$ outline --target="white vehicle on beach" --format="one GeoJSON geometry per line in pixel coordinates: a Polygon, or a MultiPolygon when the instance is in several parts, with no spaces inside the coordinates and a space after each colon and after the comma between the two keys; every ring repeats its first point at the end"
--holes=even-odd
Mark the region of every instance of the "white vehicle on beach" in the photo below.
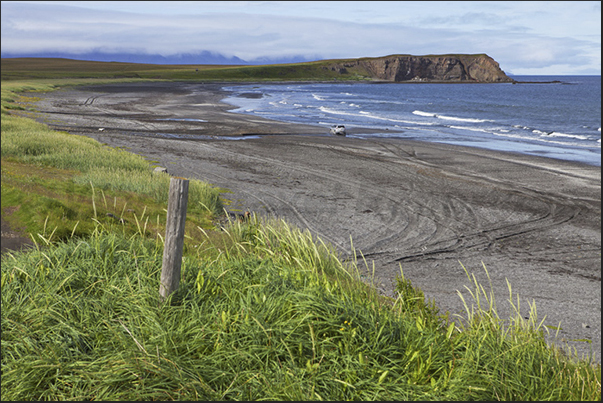
{"type": "Polygon", "coordinates": [[[331,134],[342,136],[345,136],[346,134],[345,126],[343,125],[333,125],[330,130],[331,134]]]}

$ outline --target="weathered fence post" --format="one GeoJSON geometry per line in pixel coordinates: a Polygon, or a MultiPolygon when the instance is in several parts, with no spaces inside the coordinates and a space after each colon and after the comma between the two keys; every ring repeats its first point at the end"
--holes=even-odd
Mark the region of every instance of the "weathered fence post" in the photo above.
{"type": "Polygon", "coordinates": [[[181,274],[181,269],[183,249],[185,222],[187,209],[189,180],[178,178],[171,178],[169,190],[168,206],[166,226],[166,232],[162,264],[161,281],[159,293],[162,300],[166,298],[178,288],[181,274]]]}

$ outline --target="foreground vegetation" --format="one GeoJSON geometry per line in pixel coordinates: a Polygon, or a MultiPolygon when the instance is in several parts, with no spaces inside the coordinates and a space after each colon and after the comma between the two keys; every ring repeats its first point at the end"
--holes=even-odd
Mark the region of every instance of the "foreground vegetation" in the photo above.
{"type": "Polygon", "coordinates": [[[85,137],[56,132],[10,111],[29,109],[17,91],[49,88],[40,84],[13,84],[10,90],[2,84],[2,208],[14,225],[26,227],[37,243],[34,249],[2,255],[2,351],[2,400],[170,400],[174,399],[239,400],[600,400],[600,366],[576,358],[571,352],[548,346],[534,308],[526,320],[517,311],[505,321],[497,316],[493,297],[468,274],[467,313],[459,322],[449,322],[402,274],[397,282],[398,299],[380,297],[372,287],[358,280],[369,264],[363,261],[343,261],[330,246],[282,221],[264,220],[254,216],[250,221],[215,224],[223,208],[219,189],[191,180],[185,249],[180,289],[162,304],[159,294],[168,175],[151,173],[152,163],[122,150],[111,149],[85,137]]]}
{"type": "Polygon", "coordinates": [[[432,307],[424,305],[421,293],[401,278],[399,284],[400,298],[389,303],[348,273],[354,265],[344,266],[328,248],[284,223],[256,223],[230,225],[231,247],[219,251],[204,243],[204,251],[185,257],[181,287],[166,303],[160,303],[158,293],[162,243],[137,236],[126,237],[100,228],[87,240],[73,240],[2,260],[2,399],[103,400],[181,399],[226,400],[348,400],[588,400],[600,397],[600,371],[587,363],[570,361],[562,352],[549,348],[532,323],[518,316],[510,327],[504,327],[494,313],[485,308],[470,317],[463,328],[443,322],[432,307]]]}

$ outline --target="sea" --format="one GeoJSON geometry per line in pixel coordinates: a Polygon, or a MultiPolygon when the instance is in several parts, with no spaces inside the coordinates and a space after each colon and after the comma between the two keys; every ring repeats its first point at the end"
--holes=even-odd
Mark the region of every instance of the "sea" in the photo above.
{"type": "Polygon", "coordinates": [[[381,137],[407,139],[453,144],[495,150],[508,151],[572,161],[601,166],[601,76],[512,76],[518,83],[477,84],[395,83],[276,83],[224,86],[231,93],[223,101],[234,106],[232,112],[247,114],[285,122],[324,126],[326,136],[331,125],[342,124],[346,126],[348,137],[371,138],[381,137]]]}

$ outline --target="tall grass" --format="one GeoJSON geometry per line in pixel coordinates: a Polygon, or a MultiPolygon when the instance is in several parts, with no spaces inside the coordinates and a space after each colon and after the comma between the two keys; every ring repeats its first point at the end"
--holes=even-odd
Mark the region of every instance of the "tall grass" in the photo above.
{"type": "Polygon", "coordinates": [[[180,289],[162,304],[158,296],[162,242],[96,231],[88,240],[71,240],[52,248],[4,256],[2,262],[2,398],[8,400],[70,400],[99,399],[116,400],[171,399],[220,400],[579,400],[600,399],[600,367],[569,359],[557,350],[547,348],[538,332],[512,324],[504,331],[487,309],[477,308],[462,327],[447,323],[415,299],[421,295],[407,280],[399,279],[406,287],[397,300],[385,304],[370,286],[345,282],[358,268],[355,262],[344,263],[321,243],[309,242],[307,234],[278,222],[250,223],[225,226],[232,243],[216,254],[186,255],[180,289]]]}
{"type": "Polygon", "coordinates": [[[124,151],[105,147],[95,140],[84,136],[71,135],[63,132],[52,131],[45,125],[24,117],[8,115],[2,117],[2,158],[12,157],[24,162],[52,166],[64,169],[77,169],[83,172],[87,172],[95,169],[108,167],[126,171],[141,171],[149,169],[149,163],[139,156],[124,151]]]}
{"type": "MultiPolygon", "coordinates": [[[[105,190],[109,189],[121,191],[127,191],[149,196],[159,203],[167,203],[168,199],[168,190],[171,177],[165,174],[157,174],[152,172],[149,168],[148,162],[142,161],[146,164],[145,169],[139,170],[122,169],[111,167],[98,167],[87,172],[75,178],[74,182],[80,184],[87,184],[92,183],[95,187],[105,190]]],[[[210,212],[215,215],[222,213],[223,206],[218,189],[204,182],[196,180],[190,180],[188,194],[190,204],[201,204],[210,212]]]]}
{"type": "MultiPolygon", "coordinates": [[[[77,184],[90,184],[104,190],[110,189],[133,192],[152,197],[158,202],[166,202],[169,188],[169,175],[156,175],[151,171],[149,162],[140,156],[126,151],[107,147],[88,137],[53,131],[43,124],[25,117],[10,114],[3,103],[1,128],[2,142],[1,153],[2,159],[9,158],[20,162],[64,169],[73,169],[82,173],[74,179],[77,184]]],[[[188,190],[191,200],[202,204],[213,214],[221,214],[223,207],[219,197],[219,190],[205,183],[192,179],[188,190]]],[[[3,99],[15,101],[10,96],[18,96],[18,91],[37,89],[48,90],[48,86],[24,85],[18,86],[14,85],[11,90],[3,89],[3,99]]]]}
{"type": "MultiPolygon", "coordinates": [[[[587,361],[580,361],[575,353],[569,347],[550,345],[546,342],[545,333],[548,329],[543,326],[544,319],[539,320],[535,304],[529,304],[529,313],[527,317],[521,315],[519,297],[513,295],[511,286],[507,280],[509,295],[508,302],[511,308],[511,316],[506,319],[500,318],[496,309],[496,303],[492,290],[487,291],[463,265],[472,289],[466,286],[470,299],[466,300],[459,291],[459,295],[465,304],[466,315],[458,337],[458,343],[463,349],[463,360],[459,362],[459,373],[469,372],[474,380],[475,388],[474,396],[480,399],[513,400],[532,400],[537,395],[539,400],[585,400],[600,399],[600,364],[589,366],[587,361]],[[593,396],[585,390],[592,390],[593,396]]],[[[487,268],[483,267],[489,280],[487,268]]]]}

